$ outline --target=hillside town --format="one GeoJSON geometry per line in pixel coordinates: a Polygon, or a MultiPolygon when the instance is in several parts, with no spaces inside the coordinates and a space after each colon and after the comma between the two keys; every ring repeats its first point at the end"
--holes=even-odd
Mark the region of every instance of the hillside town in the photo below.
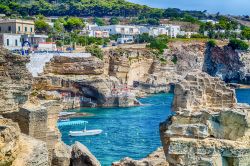
{"type": "MultiPolygon", "coordinates": [[[[108,25],[100,26],[95,23],[91,23],[78,19],[82,22],[82,26],[78,27],[77,32],[79,37],[89,37],[94,38],[105,41],[101,44],[104,46],[116,46],[122,44],[137,44],[141,43],[138,39],[145,34],[152,38],[156,38],[164,35],[171,39],[176,38],[208,38],[213,34],[222,36],[228,34],[234,34],[240,36],[242,32],[239,23],[236,28],[229,31],[223,29],[210,31],[212,30],[207,28],[201,33],[198,31],[188,31],[180,25],[169,24],[151,25],[138,25],[124,24],[108,25]]],[[[67,51],[73,51],[75,47],[83,45],[75,42],[71,38],[71,33],[69,39],[72,40],[65,45],[61,43],[57,43],[57,39],[47,31],[37,31],[34,23],[40,21],[34,20],[12,19],[8,18],[0,19],[0,45],[9,50],[24,54],[23,52],[27,51],[31,52],[38,51],[58,51],[62,52],[67,51]]],[[[44,23],[47,29],[50,28],[54,32],[56,28],[55,23],[59,18],[48,18],[44,23]]],[[[199,20],[203,23],[208,26],[216,25],[220,22],[212,20],[199,20]]],[[[66,32],[62,32],[61,35],[63,38],[66,32]]]]}

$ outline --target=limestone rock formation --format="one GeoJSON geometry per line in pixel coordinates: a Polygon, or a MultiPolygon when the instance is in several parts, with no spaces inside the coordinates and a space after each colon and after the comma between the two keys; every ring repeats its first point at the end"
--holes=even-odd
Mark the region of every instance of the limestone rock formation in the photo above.
{"type": "Polygon", "coordinates": [[[250,132],[249,121],[250,106],[245,104],[238,104],[235,97],[235,91],[226,86],[224,82],[217,78],[214,78],[205,73],[197,72],[197,71],[187,75],[184,80],[176,85],[175,90],[175,95],[172,108],[175,114],[167,119],[165,122],[160,125],[161,140],[164,147],[166,158],[170,165],[176,166],[203,165],[210,165],[214,166],[218,165],[233,166],[246,166],[250,164],[250,137],[249,130],[250,132]]]}
{"type": "Polygon", "coordinates": [[[112,164],[112,166],[169,166],[168,162],[166,160],[165,155],[163,149],[164,148],[158,148],[156,151],[149,155],[147,157],[140,160],[134,160],[128,157],[121,160],[112,164]]]}
{"type": "Polygon", "coordinates": [[[141,93],[150,94],[162,92],[168,92],[169,88],[166,76],[169,70],[166,68],[166,64],[161,63],[149,49],[135,49],[129,48],[131,49],[122,49],[110,50],[107,54],[110,56],[106,62],[107,66],[107,73],[111,76],[115,77],[122,83],[134,88],[141,93]]]}
{"type": "Polygon", "coordinates": [[[20,145],[19,148],[20,148],[18,153],[16,159],[13,161],[12,166],[38,166],[42,165],[45,166],[49,166],[50,164],[49,158],[48,156],[49,154],[45,142],[35,139],[26,135],[21,135],[18,144],[20,145]]]}
{"type": "Polygon", "coordinates": [[[102,61],[94,57],[82,58],[84,57],[64,57],[56,56],[49,62],[45,64],[44,73],[34,79],[33,89],[38,93],[37,97],[44,99],[50,99],[63,100],[64,105],[64,109],[68,109],[80,107],[93,107],[97,106],[106,107],[111,107],[115,106],[122,107],[134,106],[139,104],[135,97],[138,96],[154,93],[165,92],[169,91],[169,87],[165,76],[168,69],[160,61],[156,59],[154,54],[148,49],[116,49],[105,52],[105,59],[102,61]]]}
{"type": "Polygon", "coordinates": [[[167,58],[170,63],[172,61],[174,64],[174,70],[177,75],[184,75],[184,76],[189,72],[196,69],[198,70],[202,70],[203,65],[204,61],[204,57],[206,49],[206,44],[205,42],[195,41],[185,42],[179,41],[175,41],[177,42],[173,42],[169,43],[169,50],[167,50],[164,54],[167,58]]]}
{"type": "Polygon", "coordinates": [[[72,147],[72,149],[71,156],[72,154],[70,166],[101,166],[100,162],[96,159],[90,151],[82,144],[78,142],[76,142],[72,147]]]}
{"type": "Polygon", "coordinates": [[[45,74],[50,73],[61,75],[99,75],[103,73],[104,67],[104,63],[99,59],[95,57],[94,56],[85,58],[81,57],[70,57],[56,56],[49,62],[51,63],[46,63],[45,67],[44,68],[44,72],[45,74]]]}
{"type": "Polygon", "coordinates": [[[30,60],[26,57],[15,55],[14,55],[10,53],[4,49],[0,48],[0,79],[1,77],[0,86],[0,92],[1,96],[0,101],[0,106],[1,108],[0,113],[12,112],[18,110],[18,106],[22,104],[27,100],[30,88],[31,88],[31,84],[32,78],[25,65],[30,60]]]}
{"type": "Polygon", "coordinates": [[[40,141],[31,137],[20,133],[20,130],[17,123],[15,123],[8,119],[2,118],[0,118],[0,165],[27,166],[38,166],[40,165],[49,166],[48,149],[47,151],[46,143],[42,141],[40,141]]]}
{"type": "Polygon", "coordinates": [[[61,142],[60,134],[56,125],[58,119],[58,115],[62,108],[59,101],[38,100],[29,92],[31,91],[32,79],[31,75],[26,68],[26,64],[29,60],[28,57],[18,55],[14,55],[3,49],[0,49],[1,83],[0,82],[1,90],[1,94],[0,101],[1,105],[0,114],[0,165],[29,166],[65,165],[69,165],[70,157],[70,152],[67,146],[61,142]]]}
{"type": "Polygon", "coordinates": [[[243,52],[235,50],[228,46],[219,47],[221,46],[217,46],[215,47],[208,47],[205,55],[205,59],[203,69],[203,71],[208,73],[213,76],[217,76],[226,81],[226,82],[247,83],[247,82],[246,78],[249,73],[250,69],[250,64],[249,66],[250,61],[248,58],[250,54],[249,52],[243,52]]]}

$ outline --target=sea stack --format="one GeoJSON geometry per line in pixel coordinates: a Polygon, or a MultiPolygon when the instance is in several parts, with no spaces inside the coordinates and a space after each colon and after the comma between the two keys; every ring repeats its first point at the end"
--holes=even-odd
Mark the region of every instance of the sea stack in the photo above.
{"type": "Polygon", "coordinates": [[[161,140],[164,147],[166,158],[170,165],[174,166],[201,165],[209,165],[213,166],[217,165],[238,166],[246,166],[250,164],[250,140],[249,125],[250,121],[249,116],[250,110],[250,106],[246,104],[238,104],[235,95],[235,91],[226,86],[226,84],[218,78],[212,77],[205,73],[194,71],[186,76],[180,83],[176,84],[175,91],[175,95],[172,107],[174,115],[168,118],[165,122],[160,125],[161,140]]]}

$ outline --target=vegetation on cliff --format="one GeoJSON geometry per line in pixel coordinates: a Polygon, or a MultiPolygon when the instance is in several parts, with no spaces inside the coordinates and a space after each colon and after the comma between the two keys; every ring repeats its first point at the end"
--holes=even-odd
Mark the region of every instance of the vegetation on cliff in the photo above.
{"type": "Polygon", "coordinates": [[[92,45],[86,46],[86,51],[90,53],[94,56],[102,60],[103,60],[103,58],[104,54],[102,50],[98,45],[94,44],[92,45]]]}
{"type": "Polygon", "coordinates": [[[160,35],[160,36],[156,38],[152,38],[149,42],[149,45],[148,43],[147,47],[153,49],[158,50],[160,54],[163,54],[164,50],[164,49],[168,48],[167,46],[168,40],[168,36],[162,35],[160,35]]]}
{"type": "Polygon", "coordinates": [[[248,50],[249,46],[247,43],[241,40],[235,39],[231,39],[228,45],[229,46],[233,48],[233,49],[244,50],[248,50]]]}
{"type": "Polygon", "coordinates": [[[211,47],[215,47],[217,44],[215,40],[209,40],[207,43],[208,46],[211,47]]]}

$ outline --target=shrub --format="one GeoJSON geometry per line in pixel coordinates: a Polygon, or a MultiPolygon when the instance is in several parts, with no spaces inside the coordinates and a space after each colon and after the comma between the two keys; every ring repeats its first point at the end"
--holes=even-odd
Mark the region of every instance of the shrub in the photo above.
{"type": "Polygon", "coordinates": [[[246,27],[242,30],[242,37],[245,39],[250,40],[250,28],[246,27]]]}
{"type": "Polygon", "coordinates": [[[249,47],[249,45],[245,42],[241,40],[235,39],[231,39],[228,45],[229,46],[234,49],[243,50],[247,50],[249,47]]]}
{"type": "Polygon", "coordinates": [[[102,60],[103,60],[104,53],[103,52],[101,48],[99,48],[99,46],[95,44],[87,46],[86,47],[86,52],[90,53],[94,56],[102,60]]]}
{"type": "Polygon", "coordinates": [[[207,43],[208,46],[211,47],[215,47],[217,45],[215,40],[209,40],[207,43]]]}
{"type": "Polygon", "coordinates": [[[147,46],[148,48],[155,49],[160,53],[158,54],[163,54],[165,48],[166,50],[168,47],[167,45],[168,41],[169,41],[167,36],[165,35],[161,35],[156,38],[152,38],[152,39],[148,45],[147,46]]]}
{"type": "Polygon", "coordinates": [[[207,37],[201,34],[193,34],[192,33],[191,38],[207,38],[207,37]]]}

